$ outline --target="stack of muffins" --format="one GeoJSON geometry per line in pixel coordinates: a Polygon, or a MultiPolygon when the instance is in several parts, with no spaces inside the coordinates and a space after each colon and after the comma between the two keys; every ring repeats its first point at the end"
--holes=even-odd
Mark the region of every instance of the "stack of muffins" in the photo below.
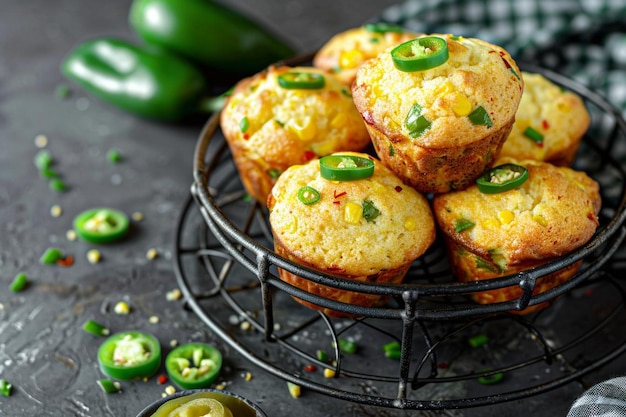
{"type": "MultiPolygon", "coordinates": [[[[315,56],[312,67],[272,67],[239,83],[222,111],[221,125],[243,183],[253,198],[268,205],[276,253],[293,262],[342,279],[384,283],[401,283],[411,263],[425,253],[434,242],[437,229],[443,234],[453,274],[461,281],[475,281],[505,276],[550,262],[585,244],[596,231],[601,202],[598,184],[584,173],[570,169],[581,139],[589,126],[589,116],[580,97],[561,89],[539,74],[522,73],[508,51],[484,41],[450,35],[412,34],[394,26],[380,24],[351,29],[332,38],[315,56]],[[362,153],[372,143],[373,154],[362,153]]],[[[281,279],[310,293],[345,303],[369,307],[384,304],[387,298],[326,287],[279,268],[281,279]]],[[[523,289],[516,286],[471,295],[479,304],[519,299],[523,289]]],[[[580,263],[537,280],[533,293],[541,293],[573,277],[580,263]]],[[[336,317],[342,312],[299,301],[336,317]]],[[[525,313],[545,307],[537,304],[521,311],[525,313]]]]}

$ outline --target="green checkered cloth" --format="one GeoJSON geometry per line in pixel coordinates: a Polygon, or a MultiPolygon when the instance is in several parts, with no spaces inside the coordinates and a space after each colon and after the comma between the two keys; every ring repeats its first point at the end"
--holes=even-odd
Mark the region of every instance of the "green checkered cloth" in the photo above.
{"type": "Polygon", "coordinates": [[[412,31],[423,33],[451,33],[466,37],[476,37],[504,47],[517,61],[534,63],[568,76],[602,95],[626,115],[626,0],[406,0],[384,10],[378,20],[400,25],[412,31]]]}

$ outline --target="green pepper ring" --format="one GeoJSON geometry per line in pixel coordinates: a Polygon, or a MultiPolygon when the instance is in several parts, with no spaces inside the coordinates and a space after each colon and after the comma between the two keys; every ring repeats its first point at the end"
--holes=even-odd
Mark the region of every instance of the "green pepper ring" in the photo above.
{"type": "Polygon", "coordinates": [[[78,236],[84,240],[93,243],[109,243],[121,239],[128,231],[130,224],[128,216],[120,211],[109,208],[94,208],[83,211],[74,218],[74,228],[78,236]],[[106,230],[91,230],[87,227],[87,223],[99,214],[103,214],[107,220],[107,222],[110,227],[106,230]]]}
{"type": "Polygon", "coordinates": [[[277,80],[280,87],[287,89],[322,89],[325,85],[325,77],[321,74],[310,72],[290,71],[277,76],[277,80]]]}
{"type": "Polygon", "coordinates": [[[222,364],[222,355],[218,349],[208,344],[202,343],[187,343],[172,350],[167,356],[165,362],[165,367],[168,375],[171,380],[182,389],[196,389],[205,388],[215,380],[219,374],[222,364]],[[193,352],[198,349],[202,350],[202,359],[210,359],[215,363],[215,367],[207,372],[200,378],[194,379],[190,379],[183,376],[175,360],[182,358],[191,361],[193,360],[193,352]]]}
{"type": "Polygon", "coordinates": [[[426,36],[413,39],[396,46],[391,52],[392,59],[395,67],[399,70],[405,72],[411,72],[428,70],[444,64],[449,59],[449,52],[446,40],[440,37],[432,36],[426,36]]]}
{"type": "Polygon", "coordinates": [[[113,335],[106,339],[101,345],[98,351],[98,361],[101,369],[104,374],[112,378],[122,380],[128,380],[136,378],[147,378],[155,374],[160,367],[161,359],[161,349],[159,341],[153,336],[147,333],[135,331],[125,331],[113,335]],[[113,356],[118,343],[128,335],[132,340],[136,340],[150,353],[149,357],[145,360],[132,365],[119,365],[114,363],[113,356]]]}
{"type": "Polygon", "coordinates": [[[373,161],[367,158],[351,155],[339,155],[335,154],[322,157],[319,161],[320,165],[320,173],[323,178],[333,181],[348,181],[368,178],[374,174],[375,165],[373,161]],[[355,166],[345,167],[341,167],[340,164],[344,159],[348,159],[354,162],[355,166]]]}
{"type": "Polygon", "coordinates": [[[514,164],[504,164],[493,168],[489,171],[477,179],[475,180],[479,190],[480,191],[485,194],[494,194],[504,192],[521,186],[529,177],[528,170],[522,166],[514,164]],[[500,183],[495,183],[490,181],[491,175],[500,171],[510,171],[520,173],[518,176],[500,183]]]}

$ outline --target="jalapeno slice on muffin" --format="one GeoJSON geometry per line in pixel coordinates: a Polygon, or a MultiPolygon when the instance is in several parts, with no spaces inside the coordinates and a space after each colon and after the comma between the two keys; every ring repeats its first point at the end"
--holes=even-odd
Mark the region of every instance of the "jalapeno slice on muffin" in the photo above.
{"type": "Polygon", "coordinates": [[[489,194],[501,193],[521,186],[528,178],[528,170],[522,166],[514,164],[504,164],[494,168],[476,180],[477,187],[482,193],[489,194]]]}
{"type": "Polygon", "coordinates": [[[394,48],[391,52],[392,59],[395,67],[401,71],[408,72],[422,71],[434,68],[445,63],[449,57],[448,45],[445,39],[434,36],[427,36],[414,39],[403,43],[394,48]]]}
{"type": "Polygon", "coordinates": [[[348,181],[368,178],[374,174],[374,162],[367,158],[350,155],[331,155],[320,158],[320,173],[323,178],[333,181],[348,181]]]}
{"type": "Polygon", "coordinates": [[[277,80],[280,87],[287,89],[322,89],[325,85],[325,79],[323,75],[315,73],[301,72],[295,71],[291,71],[286,73],[278,75],[277,80]]]}

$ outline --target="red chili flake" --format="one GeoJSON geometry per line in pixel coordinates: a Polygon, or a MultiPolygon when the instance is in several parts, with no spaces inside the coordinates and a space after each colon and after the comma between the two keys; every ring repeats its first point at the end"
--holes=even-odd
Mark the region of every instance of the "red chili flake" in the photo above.
{"type": "Polygon", "coordinates": [[[248,133],[244,133],[243,135],[243,139],[248,140],[250,136],[248,133]]]}
{"type": "Polygon", "coordinates": [[[596,218],[595,214],[590,212],[590,213],[587,214],[587,216],[590,220],[595,221],[596,219],[596,218]]]}
{"type": "Polygon", "coordinates": [[[317,366],[313,365],[308,365],[304,367],[304,371],[307,372],[315,372],[317,370],[317,366]]]}
{"type": "Polygon", "coordinates": [[[549,129],[550,125],[549,127],[549,122],[546,120],[542,120],[542,127],[545,129],[549,129]]]}
{"type": "Polygon", "coordinates": [[[562,199],[562,196],[560,195],[558,195],[557,199],[560,200],[562,199]]]}
{"type": "Polygon", "coordinates": [[[332,202],[334,203],[332,204],[339,205],[341,204],[341,201],[339,201],[336,200],[332,202]]]}
{"type": "Polygon", "coordinates": [[[163,374],[162,374],[158,376],[157,381],[158,384],[161,385],[165,384],[168,380],[168,379],[167,375],[163,374]]]}
{"type": "Polygon", "coordinates": [[[397,186],[394,188],[396,192],[400,192],[404,189],[400,186],[397,186]]]}
{"type": "Polygon", "coordinates": [[[331,265],[332,266],[327,267],[327,270],[333,272],[340,272],[345,271],[345,269],[340,267],[331,265]]]}
{"type": "Polygon", "coordinates": [[[73,265],[74,261],[74,257],[70,255],[68,255],[56,261],[57,265],[65,267],[69,267],[73,265]]]}
{"type": "Polygon", "coordinates": [[[334,198],[336,199],[341,197],[347,195],[347,192],[345,191],[339,193],[338,194],[336,190],[334,190],[334,198]]]}
{"type": "Polygon", "coordinates": [[[313,159],[317,156],[316,153],[310,150],[306,150],[301,158],[302,162],[307,162],[313,159]]]}

